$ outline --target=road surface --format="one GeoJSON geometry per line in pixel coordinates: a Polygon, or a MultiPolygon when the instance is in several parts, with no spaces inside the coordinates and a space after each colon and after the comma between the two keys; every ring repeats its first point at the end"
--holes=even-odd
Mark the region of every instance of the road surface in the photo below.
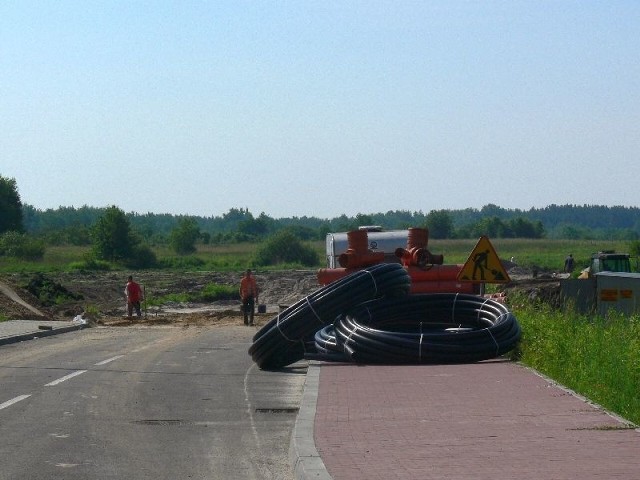
{"type": "Polygon", "coordinates": [[[254,330],[243,326],[228,325],[208,327],[154,327],[96,328],[0,347],[0,479],[193,479],[289,479],[293,476],[288,455],[289,441],[299,405],[306,371],[306,362],[301,362],[279,372],[263,372],[256,367],[247,353],[254,330]]]}

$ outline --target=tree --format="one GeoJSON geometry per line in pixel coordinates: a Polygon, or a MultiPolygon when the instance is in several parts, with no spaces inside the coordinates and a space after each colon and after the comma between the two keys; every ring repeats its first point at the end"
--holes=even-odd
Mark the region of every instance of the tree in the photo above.
{"type": "Polygon", "coordinates": [[[254,238],[263,237],[267,234],[269,227],[269,217],[263,214],[262,214],[257,218],[250,217],[242,221],[238,224],[238,232],[254,238]]]}
{"type": "Polygon", "coordinates": [[[355,220],[357,227],[364,226],[370,226],[374,225],[374,221],[371,215],[363,214],[358,214],[356,215],[355,220]]]}
{"type": "Polygon", "coordinates": [[[513,232],[516,238],[542,238],[544,235],[544,230],[541,222],[532,222],[523,217],[519,217],[511,220],[509,223],[510,228],[513,232]]]}
{"type": "Polygon", "coordinates": [[[221,224],[222,222],[222,229],[226,231],[232,231],[237,230],[239,224],[244,220],[253,219],[253,215],[249,211],[248,209],[239,208],[231,208],[227,213],[223,214],[221,224]]]}
{"type": "Polygon", "coordinates": [[[171,231],[169,240],[171,248],[179,255],[184,255],[194,253],[196,250],[195,243],[200,237],[200,231],[196,220],[192,218],[182,218],[178,223],[178,225],[171,231]]]}
{"type": "Polygon", "coordinates": [[[24,228],[23,223],[22,204],[17,188],[16,180],[12,178],[6,178],[0,175],[0,234],[9,231],[23,232],[24,228]]]}
{"type": "Polygon", "coordinates": [[[454,229],[452,217],[447,210],[433,210],[426,216],[426,224],[431,238],[440,239],[451,238],[453,235],[454,229]]]}
{"type": "Polygon", "coordinates": [[[108,207],[103,216],[100,217],[92,229],[93,251],[97,258],[110,261],[121,261],[132,259],[137,246],[140,242],[138,238],[132,233],[130,223],[123,211],[115,206],[108,207]]]}
{"type": "Polygon", "coordinates": [[[472,228],[471,232],[473,236],[481,236],[485,235],[492,238],[511,238],[514,236],[510,227],[497,217],[487,217],[477,222],[472,228]]]}

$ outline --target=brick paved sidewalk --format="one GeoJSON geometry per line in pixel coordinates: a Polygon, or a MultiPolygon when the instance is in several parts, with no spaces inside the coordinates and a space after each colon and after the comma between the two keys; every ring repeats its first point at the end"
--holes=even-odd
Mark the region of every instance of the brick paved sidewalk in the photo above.
{"type": "Polygon", "coordinates": [[[640,431],[518,364],[498,360],[466,365],[385,366],[321,364],[314,428],[315,446],[329,474],[334,480],[447,479],[463,480],[592,479],[640,479],[640,431]]]}

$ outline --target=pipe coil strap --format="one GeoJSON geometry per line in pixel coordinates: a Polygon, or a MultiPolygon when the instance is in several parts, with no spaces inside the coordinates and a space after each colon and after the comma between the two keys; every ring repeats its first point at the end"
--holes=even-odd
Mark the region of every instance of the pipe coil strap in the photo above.
{"type": "Polygon", "coordinates": [[[276,326],[279,332],[284,339],[290,342],[295,342],[298,340],[293,340],[287,337],[280,327],[280,314],[279,312],[276,318],[276,326]]]}
{"type": "Polygon", "coordinates": [[[364,270],[364,272],[368,273],[373,283],[374,292],[373,293],[372,298],[376,298],[377,297],[378,289],[375,277],[373,275],[370,271],[364,270]]]}
{"type": "Polygon", "coordinates": [[[308,304],[309,308],[314,315],[316,319],[320,322],[320,324],[324,326],[324,323],[321,318],[314,309],[312,304],[308,297],[305,297],[306,303],[308,304]]]}

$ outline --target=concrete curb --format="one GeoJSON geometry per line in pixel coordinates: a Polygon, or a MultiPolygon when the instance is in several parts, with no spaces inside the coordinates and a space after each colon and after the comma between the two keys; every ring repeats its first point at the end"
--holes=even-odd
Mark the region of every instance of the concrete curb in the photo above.
{"type": "Polygon", "coordinates": [[[302,399],[300,407],[291,438],[289,454],[293,467],[295,480],[307,480],[311,479],[322,480],[332,480],[316,448],[314,438],[314,425],[318,393],[320,366],[318,362],[310,361],[306,377],[302,399]]]}
{"type": "Polygon", "coordinates": [[[84,329],[88,325],[70,325],[72,326],[57,327],[59,328],[53,327],[50,329],[37,330],[10,336],[0,337],[0,345],[5,345],[29,340],[46,337],[78,330],[84,329]]]}

